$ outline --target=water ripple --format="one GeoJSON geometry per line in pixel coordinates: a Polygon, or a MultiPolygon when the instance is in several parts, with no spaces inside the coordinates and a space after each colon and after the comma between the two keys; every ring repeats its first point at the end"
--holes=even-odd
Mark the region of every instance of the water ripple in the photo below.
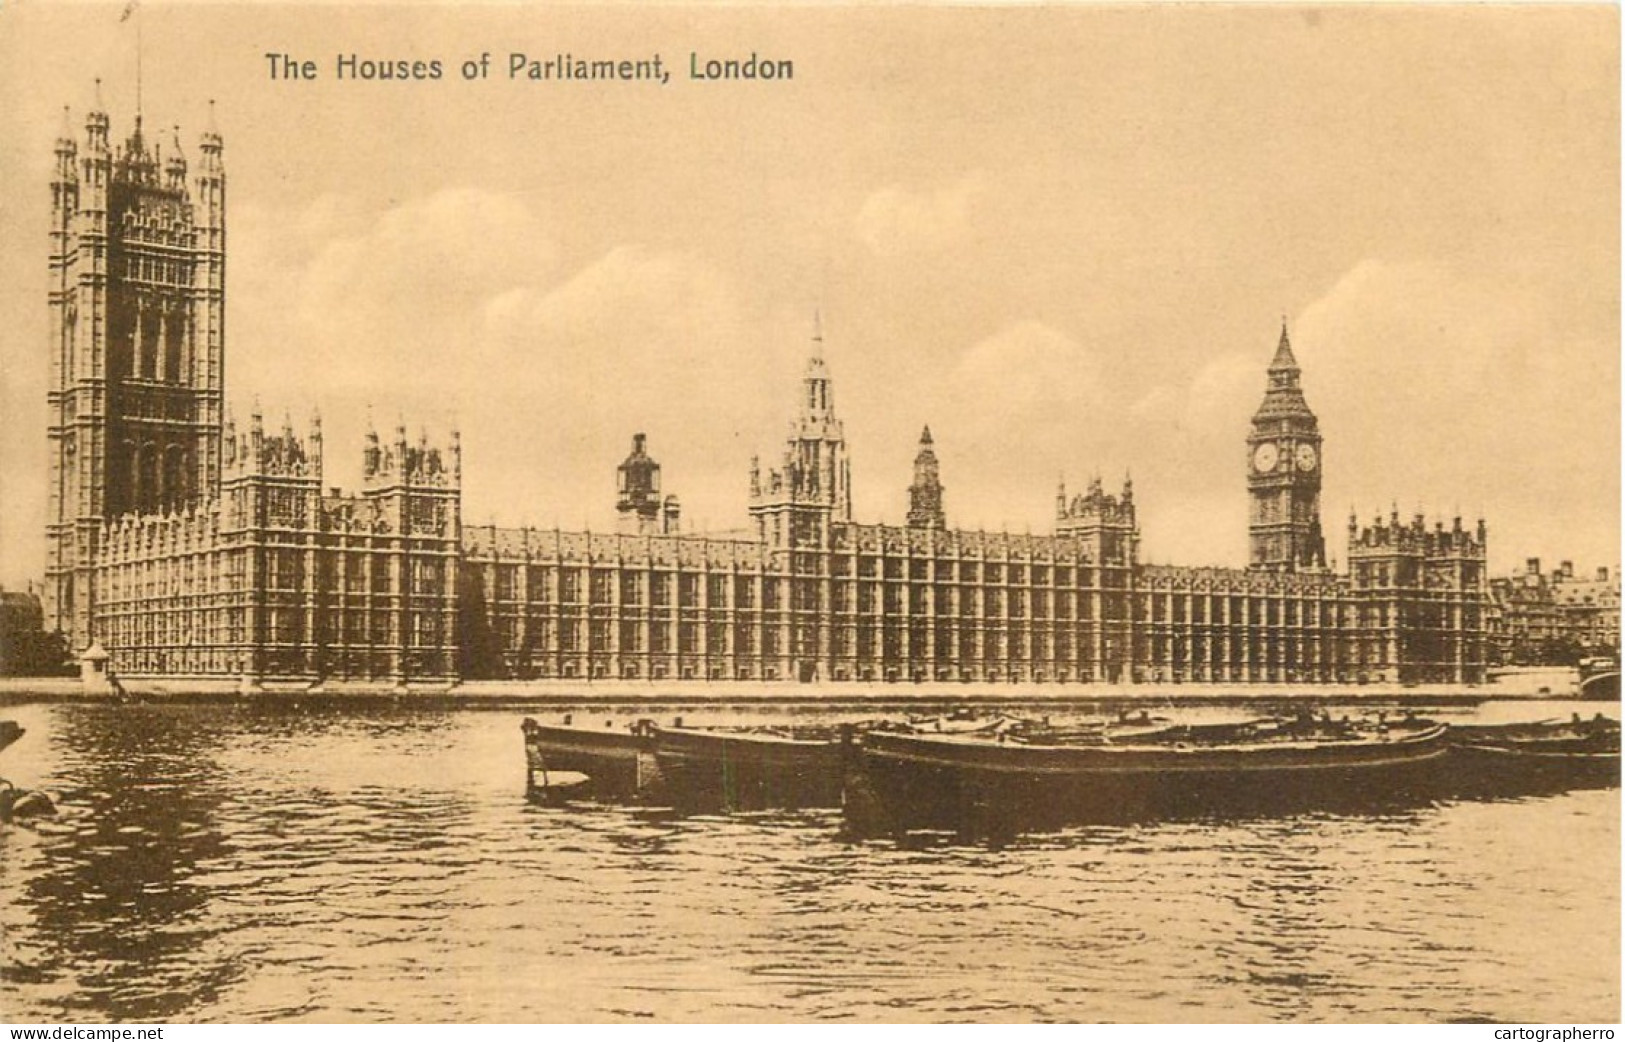
{"type": "Polygon", "coordinates": [[[517,783],[518,726],[506,713],[280,713],[263,706],[21,708],[28,739],[7,752],[7,774],[60,796],[62,814],[33,828],[0,825],[0,1006],[13,1018],[234,1021],[927,1021],[1612,1020],[1619,1011],[1619,792],[1449,805],[1397,814],[1079,827],[1006,840],[996,849],[937,832],[861,842],[847,837],[838,811],[700,817],[613,806],[560,809],[526,804],[517,783]]]}

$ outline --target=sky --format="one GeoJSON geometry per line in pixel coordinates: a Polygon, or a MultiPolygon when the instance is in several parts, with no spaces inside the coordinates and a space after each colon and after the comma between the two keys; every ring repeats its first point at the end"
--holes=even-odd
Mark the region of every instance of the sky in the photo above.
{"type": "Polygon", "coordinates": [[[78,137],[99,76],[115,142],[127,136],[136,107],[137,60],[145,128],[175,127],[190,161],[213,102],[228,176],[227,397],[241,423],[257,401],[271,425],[322,413],[327,484],[356,488],[366,424],[463,438],[465,523],[612,529],[615,468],[642,431],[693,531],[743,528],[751,454],[770,465],[781,450],[817,315],[851,458],[856,519],[901,523],[920,427],[931,425],[953,527],[1050,532],[1058,478],[1080,491],[1096,473],[1113,489],[1132,473],[1146,562],[1243,565],[1246,559],[1246,438],[1284,318],[1325,440],[1322,509],[1330,556],[1342,561],[1348,512],[1486,518],[1495,574],[1535,557],[1588,569],[1620,562],[1619,12],[1610,6],[1393,6],[875,7],[141,4],[139,8],[20,1],[0,8],[0,584],[18,586],[43,574],[49,177],[65,104],[78,137]],[[664,60],[670,83],[536,82],[506,78],[508,54],[664,60]],[[752,55],[793,61],[793,79],[766,82],[689,80],[689,61],[752,55]],[[339,81],[337,57],[442,61],[440,81],[339,81]],[[315,81],[273,80],[267,51],[316,62],[315,81]],[[460,65],[488,51],[492,75],[464,81],[460,65]]]}

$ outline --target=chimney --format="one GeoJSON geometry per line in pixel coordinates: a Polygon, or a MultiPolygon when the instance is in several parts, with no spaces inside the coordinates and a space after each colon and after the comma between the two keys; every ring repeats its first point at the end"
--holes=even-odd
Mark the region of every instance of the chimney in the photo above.
{"type": "Polygon", "coordinates": [[[1541,563],[1539,558],[1528,558],[1526,562],[1526,573],[1531,576],[1539,576],[1541,571],[1541,563]]]}
{"type": "Polygon", "coordinates": [[[1560,569],[1561,576],[1566,579],[1571,579],[1573,576],[1573,562],[1565,560],[1561,562],[1560,569]]]}
{"type": "Polygon", "coordinates": [[[1609,569],[1606,567],[1600,567],[1597,569],[1596,578],[1599,583],[1606,583],[1609,579],[1609,569]]]}

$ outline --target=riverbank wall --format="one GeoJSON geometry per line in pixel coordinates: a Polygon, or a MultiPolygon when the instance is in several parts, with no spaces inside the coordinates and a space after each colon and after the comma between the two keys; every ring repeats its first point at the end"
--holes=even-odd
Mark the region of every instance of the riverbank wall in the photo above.
{"type": "Polygon", "coordinates": [[[1577,675],[1574,670],[1511,670],[1479,686],[1423,685],[1020,684],[727,682],[723,683],[617,680],[585,681],[480,681],[430,685],[348,681],[319,684],[268,682],[252,685],[216,678],[120,678],[120,696],[88,691],[77,678],[0,678],[0,705],[46,702],[100,702],[119,698],[158,702],[203,702],[278,701],[354,703],[381,701],[469,707],[623,706],[888,707],[927,709],[954,706],[1156,706],[1217,704],[1392,705],[1474,704],[1501,699],[1559,699],[1576,697],[1577,675]]]}

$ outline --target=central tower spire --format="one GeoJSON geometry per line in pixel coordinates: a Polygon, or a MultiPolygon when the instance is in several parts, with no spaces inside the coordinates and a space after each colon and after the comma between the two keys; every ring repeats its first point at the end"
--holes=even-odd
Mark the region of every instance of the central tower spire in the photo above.
{"type": "Polygon", "coordinates": [[[850,473],[842,424],[833,411],[832,382],[824,359],[821,323],[815,313],[812,347],[804,372],[797,415],[792,421],[780,468],[755,476],[752,487],[751,511],[764,540],[779,546],[785,541],[802,545],[820,545],[829,522],[851,521],[850,473]]]}

